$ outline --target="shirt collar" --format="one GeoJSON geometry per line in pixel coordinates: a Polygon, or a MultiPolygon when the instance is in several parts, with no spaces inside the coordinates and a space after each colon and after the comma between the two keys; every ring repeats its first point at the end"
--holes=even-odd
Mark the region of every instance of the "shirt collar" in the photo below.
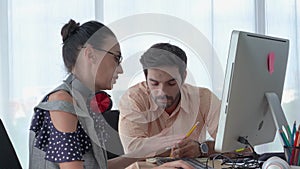
{"type": "Polygon", "coordinates": [[[189,99],[188,94],[185,89],[184,86],[181,88],[181,96],[180,105],[183,110],[187,113],[192,113],[193,110],[191,110],[191,106],[190,105],[192,102],[192,100],[187,100],[189,99]]]}

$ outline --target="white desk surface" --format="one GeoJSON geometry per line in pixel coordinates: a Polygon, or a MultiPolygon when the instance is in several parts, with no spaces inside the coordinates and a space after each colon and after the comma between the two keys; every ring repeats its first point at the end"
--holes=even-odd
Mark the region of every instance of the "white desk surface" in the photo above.
{"type": "MultiPolygon", "coordinates": [[[[138,161],[140,162],[136,162],[126,168],[127,169],[150,169],[157,166],[155,163],[148,162],[144,161],[138,161]]],[[[214,168],[217,169],[226,168],[226,166],[224,165],[221,166],[221,161],[219,160],[215,160],[214,163],[214,168]]],[[[199,159],[199,161],[207,162],[206,161],[206,159],[199,159]]],[[[209,161],[209,166],[212,166],[212,161],[209,161]]],[[[229,165],[228,167],[230,167],[229,165]]]]}
{"type": "MultiPolygon", "coordinates": [[[[143,161],[138,161],[140,162],[136,162],[126,168],[127,169],[153,169],[151,168],[158,166],[154,163],[143,161]]],[[[214,168],[217,169],[227,168],[228,166],[228,168],[231,166],[221,165],[221,160],[215,160],[214,163],[214,168]]],[[[291,169],[300,169],[300,166],[291,166],[291,169]]],[[[199,161],[206,162],[206,159],[199,159],[199,161]]],[[[212,161],[209,161],[209,166],[212,166],[212,161]]]]}

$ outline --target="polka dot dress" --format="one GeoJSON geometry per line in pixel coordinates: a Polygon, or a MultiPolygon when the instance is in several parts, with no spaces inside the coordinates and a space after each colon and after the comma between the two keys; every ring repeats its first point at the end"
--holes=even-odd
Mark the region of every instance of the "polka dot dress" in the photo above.
{"type": "Polygon", "coordinates": [[[54,162],[68,162],[72,161],[83,160],[83,155],[92,148],[91,142],[88,136],[84,131],[79,122],[78,125],[77,130],[73,132],[67,133],[58,131],[54,126],[51,120],[49,111],[37,108],[36,107],[35,112],[34,117],[33,117],[30,129],[36,133],[35,138],[35,147],[39,148],[46,153],[45,159],[54,162]]]}

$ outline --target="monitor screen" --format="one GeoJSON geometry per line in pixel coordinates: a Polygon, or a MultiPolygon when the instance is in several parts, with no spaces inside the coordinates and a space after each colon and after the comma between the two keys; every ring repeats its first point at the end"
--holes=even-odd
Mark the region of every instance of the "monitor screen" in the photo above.
{"type": "Polygon", "coordinates": [[[222,102],[221,106],[219,123],[215,146],[216,151],[221,152],[226,152],[233,151],[237,149],[245,147],[245,145],[239,142],[237,138],[242,137],[247,139],[249,143],[253,146],[273,141],[276,133],[276,128],[275,121],[270,111],[270,107],[265,94],[270,93],[277,95],[279,106],[281,108],[280,104],[282,95],[285,77],[287,62],[289,47],[289,41],[285,39],[245,32],[237,31],[233,31],[231,38],[222,97],[222,102]]]}

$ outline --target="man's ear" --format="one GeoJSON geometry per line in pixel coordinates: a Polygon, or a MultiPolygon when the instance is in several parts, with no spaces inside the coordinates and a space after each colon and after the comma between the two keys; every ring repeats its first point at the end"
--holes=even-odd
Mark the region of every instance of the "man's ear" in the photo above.
{"type": "Polygon", "coordinates": [[[182,80],[182,84],[185,82],[187,74],[187,70],[185,70],[182,78],[184,78],[182,80]]]}

